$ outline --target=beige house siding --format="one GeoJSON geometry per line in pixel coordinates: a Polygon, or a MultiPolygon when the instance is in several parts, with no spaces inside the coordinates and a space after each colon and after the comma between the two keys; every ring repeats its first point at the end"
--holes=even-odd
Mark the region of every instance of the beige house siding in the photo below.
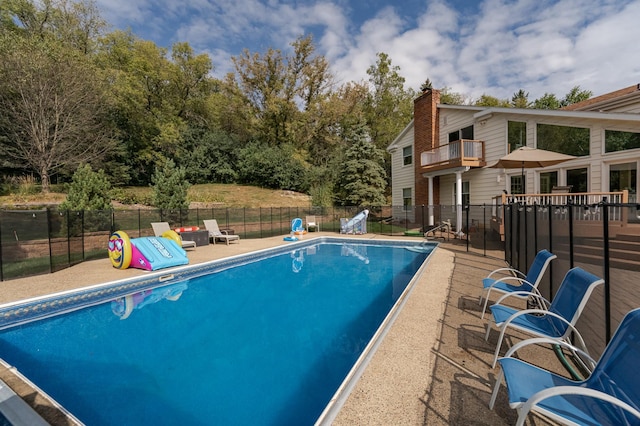
{"type": "Polygon", "coordinates": [[[392,145],[394,147],[391,153],[392,181],[392,206],[403,206],[403,188],[411,188],[412,196],[412,204],[415,204],[415,186],[414,163],[421,160],[418,155],[414,151],[412,156],[413,162],[409,165],[403,165],[403,148],[409,146],[413,147],[414,134],[412,125],[410,125],[392,145]]]}
{"type": "MultiPolygon", "coordinates": [[[[486,165],[490,165],[508,153],[508,121],[526,122],[526,146],[537,147],[537,123],[588,128],[590,132],[590,154],[558,165],[542,169],[525,169],[527,186],[526,193],[540,192],[540,172],[558,171],[558,185],[566,185],[566,170],[588,168],[588,191],[609,192],[609,170],[612,165],[635,163],[636,170],[640,172],[640,148],[618,152],[605,153],[604,139],[606,130],[626,131],[640,133],[640,96],[635,104],[626,103],[620,110],[610,109],[605,113],[585,110],[579,111],[550,111],[501,108],[484,108],[464,106],[438,105],[439,145],[448,144],[448,133],[474,125],[474,139],[484,141],[486,165]]],[[[499,195],[504,190],[510,191],[510,177],[521,174],[521,169],[497,169],[485,167],[471,169],[462,175],[463,182],[469,182],[469,196],[471,205],[491,204],[493,197],[499,195]]],[[[415,188],[415,179],[425,179],[422,175],[414,176],[414,169],[402,165],[402,147],[413,145],[414,131],[405,129],[394,143],[396,149],[392,154],[392,196],[394,205],[402,206],[402,188],[415,188]]],[[[437,172],[440,184],[440,205],[452,207],[455,203],[455,174],[453,170],[449,173],[437,172]]],[[[420,161],[421,152],[413,152],[413,161],[420,161]]],[[[415,201],[415,191],[411,193],[415,201]]]]}

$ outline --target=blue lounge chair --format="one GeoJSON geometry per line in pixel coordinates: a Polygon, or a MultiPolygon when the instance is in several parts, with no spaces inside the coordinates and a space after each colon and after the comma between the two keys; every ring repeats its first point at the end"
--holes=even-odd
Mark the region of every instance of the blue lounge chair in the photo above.
{"type": "MultiPolygon", "coordinates": [[[[604,283],[604,280],[578,267],[569,270],[565,276],[551,304],[536,292],[520,292],[508,293],[499,298],[496,303],[490,307],[494,322],[500,330],[500,334],[494,355],[493,368],[496,363],[506,329],[510,327],[538,337],[545,337],[568,341],[569,335],[574,332],[582,348],[586,351],[584,342],[575,325],[591,294],[597,285],[604,283]],[[502,305],[503,300],[511,296],[519,296],[535,297],[546,309],[528,309],[520,310],[502,305]]],[[[492,325],[490,320],[487,326],[485,341],[489,336],[492,325]]]]}
{"type": "MultiPolygon", "coordinates": [[[[502,293],[512,293],[524,291],[531,292],[538,292],[537,288],[551,261],[558,257],[545,249],[538,252],[526,275],[516,269],[507,267],[494,270],[482,281],[483,287],[479,300],[481,304],[483,297],[485,301],[483,306],[481,319],[485,317],[484,316],[491,291],[496,291],[502,293]],[[494,279],[494,275],[499,273],[512,273],[516,276],[512,275],[494,279]]],[[[516,296],[522,298],[527,296],[516,296]]]]}
{"type": "MultiPolygon", "coordinates": [[[[493,408],[502,380],[506,383],[510,407],[518,410],[517,426],[523,425],[529,412],[534,411],[564,424],[591,425],[640,425],[640,371],[637,364],[640,357],[640,309],[634,309],[626,315],[588,378],[581,381],[572,381],[510,356],[518,349],[529,344],[551,343],[555,345],[559,343],[553,339],[539,338],[529,339],[514,345],[504,358],[499,359],[501,369],[488,407],[493,408]]],[[[586,356],[579,348],[570,347],[570,349],[586,356]]],[[[561,346],[571,346],[562,341],[561,346]]]]}

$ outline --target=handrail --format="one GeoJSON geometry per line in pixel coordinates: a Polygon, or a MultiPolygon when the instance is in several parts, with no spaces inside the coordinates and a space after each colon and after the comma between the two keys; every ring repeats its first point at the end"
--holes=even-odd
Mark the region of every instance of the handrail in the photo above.
{"type": "MultiPolygon", "coordinates": [[[[492,197],[492,220],[502,223],[502,217],[503,211],[500,207],[508,204],[515,203],[523,205],[546,205],[565,206],[570,204],[584,208],[588,207],[584,214],[578,216],[576,219],[581,220],[599,220],[600,213],[598,204],[606,200],[607,204],[628,204],[629,194],[627,189],[622,191],[602,192],[566,193],[510,194],[504,193],[500,195],[492,197]]],[[[609,216],[611,220],[622,220],[625,210],[617,207],[610,207],[610,212],[609,216]]]]}
{"type": "Polygon", "coordinates": [[[421,167],[447,164],[453,160],[466,161],[482,161],[484,158],[484,142],[479,140],[473,140],[461,139],[447,144],[432,148],[432,149],[421,153],[421,167]]]}

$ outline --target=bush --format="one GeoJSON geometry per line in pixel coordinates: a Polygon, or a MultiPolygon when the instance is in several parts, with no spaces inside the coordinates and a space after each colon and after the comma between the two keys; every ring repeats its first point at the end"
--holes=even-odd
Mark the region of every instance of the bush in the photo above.
{"type": "Polygon", "coordinates": [[[189,205],[187,194],[188,189],[190,185],[186,178],[186,171],[183,167],[177,168],[173,160],[169,160],[160,168],[156,168],[155,172],[152,178],[153,185],[152,198],[152,205],[163,210],[173,210],[188,209],[189,205]]]}
{"type": "Polygon", "coordinates": [[[297,158],[295,150],[292,146],[288,145],[273,147],[257,143],[253,143],[241,150],[239,154],[238,166],[241,183],[275,189],[286,189],[301,192],[307,192],[309,188],[307,168],[304,163],[297,158]]]}
{"type": "Polygon", "coordinates": [[[110,184],[103,170],[96,172],[93,171],[89,164],[79,166],[73,176],[71,184],[68,185],[67,198],[60,206],[60,210],[72,210],[76,211],[89,210],[98,210],[102,211],[111,209],[110,184]]]}

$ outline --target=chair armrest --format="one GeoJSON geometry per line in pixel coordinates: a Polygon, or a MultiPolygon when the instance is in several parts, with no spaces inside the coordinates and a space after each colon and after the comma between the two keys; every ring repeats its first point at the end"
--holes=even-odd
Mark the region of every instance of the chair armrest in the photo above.
{"type": "Polygon", "coordinates": [[[568,321],[563,317],[551,311],[539,309],[526,309],[514,313],[508,318],[504,321],[502,327],[506,328],[510,323],[518,317],[527,314],[539,314],[551,316],[559,320],[567,325],[570,330],[574,332],[579,339],[582,347],[586,353],[586,345],[581,335],[575,326],[568,321]]]}
{"type": "Polygon", "coordinates": [[[492,271],[489,274],[486,278],[490,278],[493,274],[498,273],[504,273],[509,272],[513,273],[522,278],[526,278],[526,274],[523,273],[516,269],[508,267],[504,267],[492,271]]]}
{"type": "Polygon", "coordinates": [[[516,281],[520,283],[520,284],[524,284],[524,283],[528,284],[533,288],[534,288],[533,284],[532,284],[528,281],[526,279],[514,276],[507,276],[494,280],[494,282],[486,289],[489,289],[495,286],[495,284],[502,282],[512,281],[516,281]]]}
{"type": "Polygon", "coordinates": [[[530,397],[523,405],[520,410],[519,416],[516,425],[523,425],[526,418],[531,409],[545,399],[557,396],[566,395],[579,395],[604,401],[617,406],[631,414],[640,420],[640,412],[627,403],[611,395],[594,389],[578,386],[558,386],[556,387],[548,388],[538,392],[530,397]]]}
{"type": "Polygon", "coordinates": [[[542,344],[546,343],[554,345],[558,345],[566,348],[570,350],[578,353],[583,356],[587,358],[588,361],[594,365],[597,363],[590,355],[589,353],[565,341],[559,341],[555,339],[543,337],[538,337],[536,338],[532,338],[521,341],[512,346],[502,358],[511,358],[517,351],[523,347],[533,344],[542,344]]]}
{"type": "Polygon", "coordinates": [[[493,305],[499,305],[504,300],[509,297],[518,297],[522,298],[527,296],[531,296],[537,299],[542,302],[543,306],[549,307],[552,303],[546,299],[542,296],[537,288],[533,288],[531,292],[525,291],[519,291],[503,294],[493,305]]]}

